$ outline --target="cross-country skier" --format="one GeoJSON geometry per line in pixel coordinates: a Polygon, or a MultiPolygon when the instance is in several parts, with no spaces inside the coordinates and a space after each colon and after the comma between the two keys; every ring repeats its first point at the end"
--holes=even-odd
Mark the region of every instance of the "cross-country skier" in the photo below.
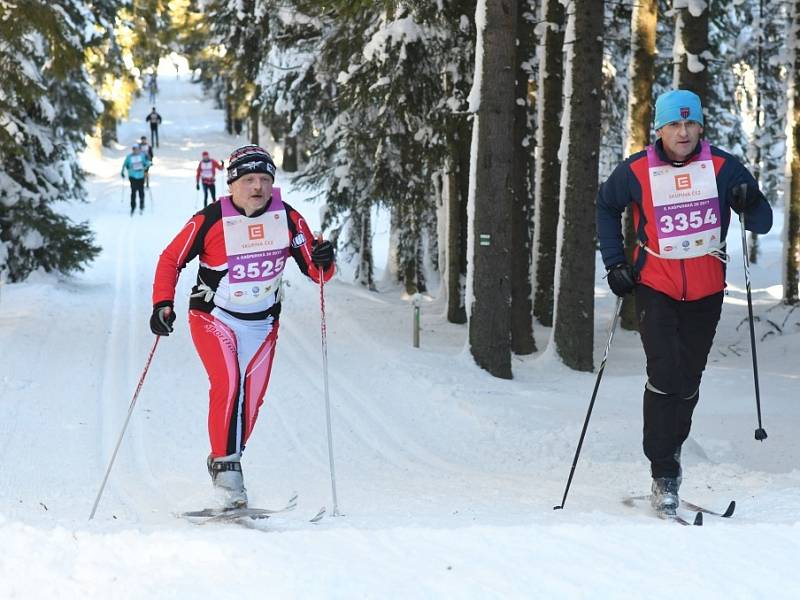
{"type": "Polygon", "coordinates": [[[761,235],[771,230],[772,212],[755,179],[737,159],[702,139],[704,119],[699,96],[687,90],[673,90],[660,95],[655,104],[656,143],[624,160],[600,188],[597,201],[597,231],[610,289],[619,297],[634,292],[640,332],[646,358],[647,380],[644,392],[643,450],[651,465],[653,507],[662,514],[674,514],[679,503],[678,492],[681,482],[680,448],[689,435],[693,411],[699,399],[699,387],[721,313],[725,283],[725,242],[732,211],[745,215],[746,228],[761,235]],[[632,204],[637,243],[632,266],[625,258],[620,215],[632,204]],[[742,193],[740,184],[746,184],[746,192],[742,193]]]}
{"type": "Polygon", "coordinates": [[[149,170],[152,165],[154,156],[152,146],[148,143],[146,135],[142,135],[139,142],[140,150],[147,157],[151,164],[145,169],[145,187],[149,188],[149,170]]]}
{"type": "Polygon", "coordinates": [[[149,103],[155,103],[158,90],[157,79],[156,73],[152,73],[149,77],[147,87],[149,94],[149,103]]]}
{"type": "Polygon", "coordinates": [[[207,205],[207,199],[210,192],[213,202],[216,202],[216,191],[215,187],[216,177],[216,171],[224,169],[224,161],[219,161],[210,158],[209,152],[203,151],[201,160],[196,170],[196,189],[199,190],[201,182],[203,187],[203,197],[204,209],[207,205]]]}
{"type": "Polygon", "coordinates": [[[199,256],[200,265],[189,303],[189,325],[194,344],[210,380],[208,425],[211,450],[207,460],[209,474],[225,508],[247,506],[240,458],[254,426],[268,386],[279,326],[281,277],[287,259],[291,256],[302,272],[318,283],[321,276],[327,281],[334,273],[334,248],[329,241],[316,242],[303,216],[281,200],[280,190],[273,187],[276,168],[271,156],[259,146],[248,145],[235,150],[230,157],[226,176],[232,196],[222,197],[196,214],[162,252],[156,270],[153,288],[153,310],[149,325],[154,334],[167,336],[173,331],[175,290],[179,274],[189,261],[199,256]]]}
{"type": "Polygon", "coordinates": [[[145,121],[149,124],[150,128],[151,146],[159,147],[159,137],[158,128],[162,121],[162,118],[156,110],[156,106],[153,106],[151,112],[146,116],[145,121]]]}
{"type": "Polygon", "coordinates": [[[150,162],[145,154],[141,152],[139,144],[132,144],[131,153],[126,156],[122,166],[121,175],[124,179],[126,171],[131,185],[131,216],[133,215],[136,207],[136,195],[138,192],[139,198],[139,204],[140,214],[144,209],[144,186],[145,174],[150,165],[150,162]]]}

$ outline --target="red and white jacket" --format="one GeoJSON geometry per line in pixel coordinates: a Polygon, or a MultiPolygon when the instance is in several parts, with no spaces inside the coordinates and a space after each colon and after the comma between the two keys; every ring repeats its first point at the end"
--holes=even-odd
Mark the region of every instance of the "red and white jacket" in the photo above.
{"type": "Polygon", "coordinates": [[[202,182],[209,185],[214,184],[216,180],[216,174],[217,170],[222,171],[223,167],[222,163],[213,159],[200,161],[196,170],[196,183],[202,182]]]}
{"type": "MultiPolygon", "coordinates": [[[[180,272],[194,257],[199,257],[200,264],[190,300],[190,310],[209,312],[216,306],[213,297],[224,278],[223,288],[227,290],[228,262],[223,231],[222,210],[220,202],[215,202],[194,215],[160,255],[154,279],[152,300],[154,306],[173,306],[175,290],[180,272]]],[[[320,270],[311,260],[314,236],[301,214],[284,202],[287,218],[287,235],[290,253],[301,271],[316,283],[320,281],[320,270]]],[[[226,310],[230,315],[246,320],[260,320],[269,316],[278,317],[280,310],[280,303],[276,292],[268,309],[254,313],[240,313],[226,310]]],[[[331,264],[322,274],[326,282],[335,273],[335,265],[331,264]]],[[[267,211],[272,199],[263,209],[250,216],[255,218],[267,211]]]]}

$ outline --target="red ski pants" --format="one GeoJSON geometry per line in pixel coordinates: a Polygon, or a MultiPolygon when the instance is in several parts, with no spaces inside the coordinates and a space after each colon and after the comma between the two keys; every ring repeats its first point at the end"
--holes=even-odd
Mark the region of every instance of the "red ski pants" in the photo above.
{"type": "Polygon", "coordinates": [[[208,375],[210,384],[208,426],[212,457],[219,457],[242,452],[253,430],[267,389],[277,341],[278,322],[270,318],[264,321],[244,321],[231,317],[217,308],[212,314],[196,310],[189,310],[190,331],[197,351],[208,375]]]}

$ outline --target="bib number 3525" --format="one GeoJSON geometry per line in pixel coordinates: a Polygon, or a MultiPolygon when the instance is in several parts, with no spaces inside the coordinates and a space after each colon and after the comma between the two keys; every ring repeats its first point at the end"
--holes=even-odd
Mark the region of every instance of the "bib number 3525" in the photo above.
{"type": "Polygon", "coordinates": [[[701,228],[705,225],[716,225],[718,221],[716,213],[712,208],[708,208],[703,216],[703,211],[697,210],[686,212],[677,212],[671,215],[665,215],[660,218],[660,231],[663,233],[670,233],[674,231],[682,232],[689,230],[696,230],[701,228]]]}
{"type": "Polygon", "coordinates": [[[231,276],[232,280],[239,281],[247,279],[252,280],[263,280],[267,279],[272,275],[274,271],[281,271],[285,258],[281,257],[274,261],[268,260],[258,260],[234,265],[232,269],[231,276]]]}

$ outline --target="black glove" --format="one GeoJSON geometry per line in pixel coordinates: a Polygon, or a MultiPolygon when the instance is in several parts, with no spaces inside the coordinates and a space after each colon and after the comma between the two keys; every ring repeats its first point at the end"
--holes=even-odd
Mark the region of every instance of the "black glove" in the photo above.
{"type": "Polygon", "coordinates": [[[312,262],[325,270],[334,262],[334,248],[332,243],[328,240],[320,242],[315,241],[311,255],[312,262]]]}
{"type": "Polygon", "coordinates": [[[198,183],[200,182],[196,183],[196,189],[199,190],[200,188],[200,184],[198,183]]]}
{"type": "Polygon", "coordinates": [[[635,277],[631,266],[627,262],[620,263],[609,268],[607,275],[608,284],[613,293],[618,296],[624,296],[632,292],[636,286],[635,277]]]}
{"type": "Polygon", "coordinates": [[[172,303],[160,303],[154,306],[150,321],[150,328],[153,334],[161,336],[168,336],[173,330],[173,324],[176,318],[172,303]],[[168,308],[170,314],[165,314],[168,308]]]}
{"type": "Polygon", "coordinates": [[[748,186],[747,184],[738,184],[731,191],[728,200],[730,207],[738,213],[745,212],[757,205],[760,199],[757,188],[748,186]]]}

